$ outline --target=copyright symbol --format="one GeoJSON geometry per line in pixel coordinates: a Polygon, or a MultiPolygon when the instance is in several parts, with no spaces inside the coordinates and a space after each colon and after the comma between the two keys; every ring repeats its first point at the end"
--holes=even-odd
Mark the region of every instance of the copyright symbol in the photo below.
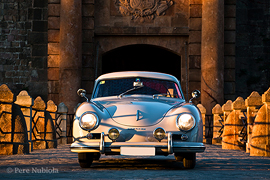
{"type": "Polygon", "coordinates": [[[13,171],[13,169],[9,167],[9,168],[6,169],[7,173],[12,173],[13,171]]]}

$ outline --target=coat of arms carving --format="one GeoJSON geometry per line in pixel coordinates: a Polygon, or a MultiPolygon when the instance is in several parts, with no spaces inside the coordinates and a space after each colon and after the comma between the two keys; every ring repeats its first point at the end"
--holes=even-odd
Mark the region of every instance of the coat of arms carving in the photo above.
{"type": "Polygon", "coordinates": [[[165,11],[171,6],[173,5],[173,1],[171,0],[114,0],[119,12],[123,15],[126,16],[132,16],[132,19],[135,20],[139,20],[143,22],[145,18],[153,20],[156,16],[158,16],[165,15],[165,11]]]}

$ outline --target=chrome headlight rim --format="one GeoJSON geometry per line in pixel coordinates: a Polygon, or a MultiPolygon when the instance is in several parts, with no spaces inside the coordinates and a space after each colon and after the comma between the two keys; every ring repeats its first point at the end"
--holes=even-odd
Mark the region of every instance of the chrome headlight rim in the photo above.
{"type": "Polygon", "coordinates": [[[184,132],[187,132],[192,130],[192,128],[193,130],[196,125],[196,120],[194,116],[190,113],[182,113],[178,115],[176,121],[176,125],[178,128],[180,130],[184,132]],[[183,129],[179,126],[179,118],[183,115],[190,115],[191,116],[193,120],[193,124],[191,128],[187,130],[183,129]]]}
{"type": "Polygon", "coordinates": [[[99,126],[100,121],[99,118],[96,113],[95,113],[91,111],[87,111],[83,113],[79,118],[79,124],[82,129],[87,131],[91,131],[95,129],[99,126]],[[87,115],[85,114],[90,114],[94,115],[94,116],[96,119],[96,123],[94,127],[90,129],[84,128],[81,123],[82,121],[83,116],[87,115]]]}
{"type": "Polygon", "coordinates": [[[164,128],[160,127],[157,127],[153,132],[153,134],[154,138],[155,138],[159,141],[163,140],[166,136],[166,132],[164,128]],[[156,132],[158,129],[162,129],[160,130],[164,131],[164,135],[163,138],[157,138],[156,133],[156,132]]]}

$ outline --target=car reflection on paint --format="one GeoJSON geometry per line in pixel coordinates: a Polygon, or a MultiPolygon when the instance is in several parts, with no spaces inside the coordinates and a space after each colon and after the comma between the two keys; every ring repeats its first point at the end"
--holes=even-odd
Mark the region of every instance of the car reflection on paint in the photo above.
{"type": "MultiPolygon", "coordinates": [[[[116,72],[103,75],[96,79],[92,96],[90,101],[87,99],[85,90],[79,88],[78,93],[81,97],[85,97],[87,101],[81,104],[76,111],[73,127],[73,133],[74,141],[71,146],[71,151],[78,153],[78,157],[79,163],[82,168],[87,168],[91,166],[93,160],[98,160],[101,154],[110,155],[147,156],[168,155],[173,153],[177,161],[182,161],[185,168],[190,169],[195,167],[196,161],[196,154],[204,151],[206,146],[202,143],[203,133],[203,126],[200,112],[197,107],[190,102],[186,102],[183,95],[179,81],[174,76],[162,73],[134,71],[128,72],[116,72]]],[[[200,92],[196,89],[193,93],[193,98],[199,97],[200,92]]]]}

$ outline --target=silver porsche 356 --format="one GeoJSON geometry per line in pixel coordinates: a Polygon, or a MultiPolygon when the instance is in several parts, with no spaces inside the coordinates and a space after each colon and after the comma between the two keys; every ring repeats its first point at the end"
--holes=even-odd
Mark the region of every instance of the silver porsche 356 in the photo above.
{"type": "MultiPolygon", "coordinates": [[[[103,75],[96,79],[91,100],[87,99],[85,90],[79,88],[78,93],[81,97],[85,97],[87,101],[83,103],[77,108],[73,125],[73,135],[74,141],[70,147],[72,152],[78,153],[78,157],[79,163],[82,168],[90,167],[93,161],[99,159],[101,154],[110,155],[147,156],[165,155],[174,154],[177,161],[183,161],[183,166],[188,169],[194,168],[196,163],[196,153],[204,152],[206,146],[202,143],[203,137],[203,126],[200,112],[196,106],[189,102],[185,101],[179,81],[174,76],[162,73],[133,71],[129,72],[116,72],[103,75]]],[[[196,90],[192,93],[193,98],[200,96],[200,92],[196,90]]]]}

